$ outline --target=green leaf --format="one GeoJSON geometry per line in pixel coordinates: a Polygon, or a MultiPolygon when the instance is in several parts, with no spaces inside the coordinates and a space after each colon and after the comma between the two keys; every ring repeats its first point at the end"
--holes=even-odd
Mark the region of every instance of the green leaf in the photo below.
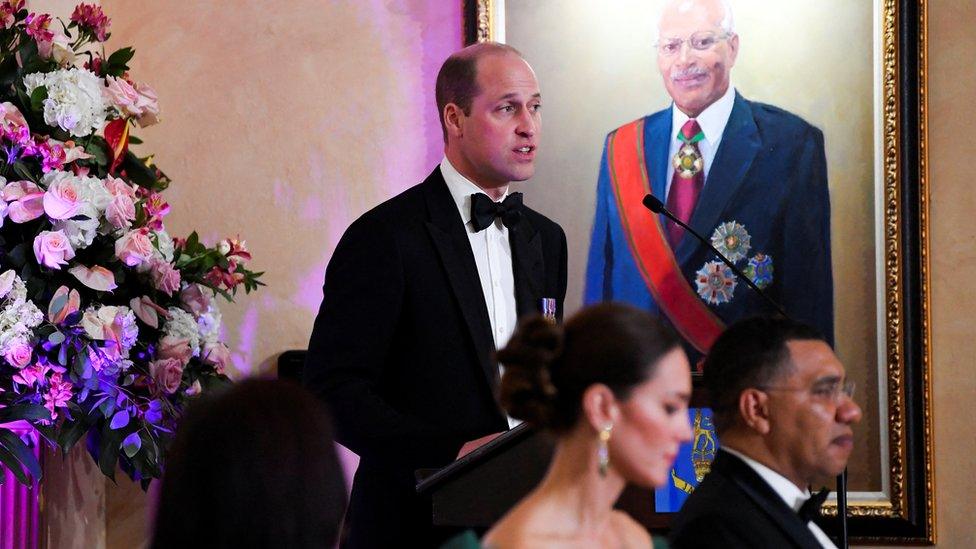
{"type": "Polygon", "coordinates": [[[112,430],[107,424],[101,431],[102,437],[99,454],[98,465],[103,474],[114,481],[114,477],[119,455],[122,437],[120,432],[112,430]]]}
{"type": "Polygon", "coordinates": [[[48,91],[46,86],[39,86],[33,90],[30,95],[30,103],[32,111],[42,111],[44,102],[48,97],[48,91]]]}
{"type": "Polygon", "coordinates": [[[128,411],[123,409],[115,413],[112,418],[110,424],[110,428],[114,430],[122,429],[129,423],[130,417],[128,411]]]}
{"type": "Polygon", "coordinates": [[[122,449],[126,456],[131,459],[138,453],[141,447],[141,439],[138,431],[135,431],[127,436],[122,443],[122,449]]]}
{"type": "Polygon", "coordinates": [[[128,140],[129,144],[132,145],[136,145],[144,143],[141,139],[131,134],[130,133],[128,140]]]}
{"type": "Polygon", "coordinates": [[[134,50],[130,47],[126,47],[118,50],[111,54],[107,60],[106,59],[105,70],[106,74],[117,76],[120,76],[130,68],[127,65],[134,55],[134,50]]]}
{"type": "Polygon", "coordinates": [[[20,420],[34,421],[44,419],[50,419],[50,412],[43,406],[35,404],[20,404],[2,408],[0,408],[0,423],[10,422],[20,420]]]}
{"type": "Polygon", "coordinates": [[[79,420],[64,424],[58,437],[58,444],[64,455],[71,449],[78,440],[88,432],[92,424],[86,420],[87,416],[79,420]]]}
{"type": "Polygon", "coordinates": [[[23,179],[31,181],[37,184],[37,179],[31,171],[22,161],[18,160],[12,166],[15,172],[23,179]]]}
{"type": "MultiPolygon", "coordinates": [[[[29,473],[34,480],[41,480],[42,474],[40,465],[32,450],[17,436],[11,431],[4,429],[0,429],[0,447],[14,456],[23,466],[29,473]]],[[[19,467],[14,467],[13,470],[22,484],[29,484],[17,474],[19,467]]]]}

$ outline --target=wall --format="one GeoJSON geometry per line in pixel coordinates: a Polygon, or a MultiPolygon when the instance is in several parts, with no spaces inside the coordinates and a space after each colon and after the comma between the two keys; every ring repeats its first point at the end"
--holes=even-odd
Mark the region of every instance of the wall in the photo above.
{"type": "MultiPolygon", "coordinates": [[[[131,75],[156,87],[162,103],[164,124],[137,133],[147,141],[142,150],[156,153],[156,161],[175,181],[167,195],[174,208],[167,225],[175,235],[197,228],[209,240],[240,233],[254,251],[254,268],[266,270],[269,287],[224,309],[228,341],[234,348],[237,373],[270,372],[278,352],[304,347],[319,300],[323,269],[341,232],[360,212],[420,179],[440,157],[440,134],[431,97],[434,74],[442,59],[460,43],[460,2],[415,0],[293,1],[277,12],[260,3],[183,2],[175,10],[172,2],[107,0],[101,3],[113,20],[112,47],[132,44],[137,50],[131,75]]],[[[970,314],[976,307],[970,274],[976,270],[976,226],[972,222],[976,199],[969,183],[976,168],[969,137],[976,122],[976,67],[959,53],[976,50],[976,38],[970,29],[976,10],[971,0],[941,0],[930,7],[930,139],[934,411],[939,547],[976,547],[970,508],[976,492],[976,445],[967,416],[976,388],[976,345],[970,314]]],[[[145,538],[146,499],[124,481],[118,488],[107,482],[107,506],[75,512],[51,546],[108,547],[139,547],[145,538]]],[[[77,495],[87,487],[65,483],[60,487],[77,495]]],[[[57,503],[48,496],[48,505],[69,508],[67,499],[57,503]]],[[[41,8],[71,2],[31,2],[41,8]]],[[[94,493],[99,494],[101,478],[93,475],[94,493]]]]}

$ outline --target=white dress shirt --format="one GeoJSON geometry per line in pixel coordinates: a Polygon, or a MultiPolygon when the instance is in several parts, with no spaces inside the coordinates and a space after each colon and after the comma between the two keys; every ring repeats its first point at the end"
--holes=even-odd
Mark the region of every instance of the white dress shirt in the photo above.
{"type": "MultiPolygon", "coordinates": [[[[755,471],[784,501],[793,511],[798,511],[803,504],[811,495],[808,489],[801,490],[792,482],[785,477],[770,468],[738,451],[727,447],[721,449],[739,458],[755,471]]],[[[807,527],[825,549],[837,549],[835,545],[816,523],[812,521],[807,523],[807,527]]]]}
{"type": "MultiPolygon", "coordinates": [[[[508,229],[499,218],[483,231],[475,231],[471,218],[471,195],[477,193],[488,194],[462,175],[444,158],[440,165],[441,173],[456,204],[465,227],[474,257],[490,321],[495,349],[501,349],[506,345],[516,327],[517,315],[514,281],[513,262],[508,229]]],[[[521,422],[509,417],[510,428],[521,422]]],[[[508,188],[505,192],[501,200],[508,196],[508,188]]],[[[503,371],[500,365],[499,369],[500,377],[503,371]]]]}
{"type": "MultiPolygon", "coordinates": [[[[734,105],[735,89],[731,84],[724,95],[701,112],[696,119],[704,134],[704,138],[698,142],[699,150],[702,156],[704,165],[705,185],[707,185],[708,176],[712,162],[719,147],[723,133],[731,114],[734,105]]],[[[671,138],[668,158],[670,163],[683,143],[676,137],[683,126],[690,118],[672,103],[672,117],[671,138]]],[[[666,180],[665,199],[670,189],[673,169],[668,171],[669,175],[666,180]]]]}

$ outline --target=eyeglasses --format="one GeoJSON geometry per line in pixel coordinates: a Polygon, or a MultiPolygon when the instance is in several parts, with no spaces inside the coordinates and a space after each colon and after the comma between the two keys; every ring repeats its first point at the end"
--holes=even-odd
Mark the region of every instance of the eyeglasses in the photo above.
{"type": "Polygon", "coordinates": [[[698,32],[691,35],[688,39],[672,38],[661,39],[655,42],[654,46],[662,56],[671,56],[677,54],[681,51],[683,43],[687,42],[693,50],[702,51],[708,50],[715,46],[719,41],[729,39],[734,33],[727,33],[717,34],[713,32],[698,32]]]}
{"type": "Polygon", "coordinates": [[[846,395],[848,398],[853,399],[856,386],[854,380],[832,381],[815,384],[813,388],[775,387],[766,386],[757,388],[763,391],[771,391],[776,390],[781,391],[804,392],[809,390],[810,394],[816,398],[825,400],[829,399],[836,403],[840,403],[842,395],[846,395]]]}

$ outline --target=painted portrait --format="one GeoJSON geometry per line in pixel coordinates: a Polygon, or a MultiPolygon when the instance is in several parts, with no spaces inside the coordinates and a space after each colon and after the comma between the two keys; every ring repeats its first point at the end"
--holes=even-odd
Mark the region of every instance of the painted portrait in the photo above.
{"type": "MultiPolygon", "coordinates": [[[[689,19],[668,22],[669,33],[658,35],[664,0],[589,2],[565,0],[505,0],[478,4],[469,13],[469,31],[517,47],[537,72],[543,96],[543,128],[536,176],[517,189],[566,229],[570,255],[567,313],[587,303],[606,300],[627,301],[661,313],[661,297],[649,282],[678,272],[687,294],[673,304],[679,315],[691,306],[720,327],[744,316],[773,312],[768,304],[688,234],[670,235],[671,223],[640,204],[644,191],[654,195],[670,210],[690,207],[668,201],[668,190],[682,171],[696,177],[698,157],[711,155],[708,170],[689,211],[688,223],[716,246],[793,317],[816,326],[829,338],[857,388],[856,399],[865,412],[849,467],[849,494],[859,513],[876,516],[878,505],[898,504],[901,478],[895,473],[905,426],[888,423],[903,390],[902,375],[909,370],[891,326],[900,322],[892,289],[906,276],[897,262],[918,266],[918,255],[894,257],[898,239],[916,237],[893,224],[917,221],[903,189],[918,183],[892,153],[917,151],[922,138],[888,114],[896,103],[917,106],[917,88],[896,88],[895,71],[907,62],[896,56],[894,45],[918,46],[919,30],[911,2],[792,1],[771,3],[730,0],[729,24],[696,35],[689,19]],[[676,143],[672,141],[688,117],[674,116],[672,105],[700,99],[675,87],[674,68],[667,57],[704,54],[712,65],[728,64],[729,96],[711,98],[731,111],[727,128],[697,127],[676,143]],[[640,255],[654,249],[671,253],[672,266],[653,260],[640,255]],[[629,168],[637,171],[633,188],[618,175],[629,168]]],[[[690,489],[702,472],[693,468],[712,444],[707,410],[691,410],[702,452],[689,445],[678,459],[672,490],[690,489]]],[[[693,357],[702,350],[691,339],[706,341],[715,334],[688,334],[676,325],[693,357]]],[[[711,77],[693,72],[677,76],[688,79],[711,77]]],[[[901,321],[900,328],[914,330],[916,325],[901,321]]],[[[927,287],[913,288],[924,300],[927,287]]],[[[911,419],[925,419],[920,408],[911,419]]]]}

